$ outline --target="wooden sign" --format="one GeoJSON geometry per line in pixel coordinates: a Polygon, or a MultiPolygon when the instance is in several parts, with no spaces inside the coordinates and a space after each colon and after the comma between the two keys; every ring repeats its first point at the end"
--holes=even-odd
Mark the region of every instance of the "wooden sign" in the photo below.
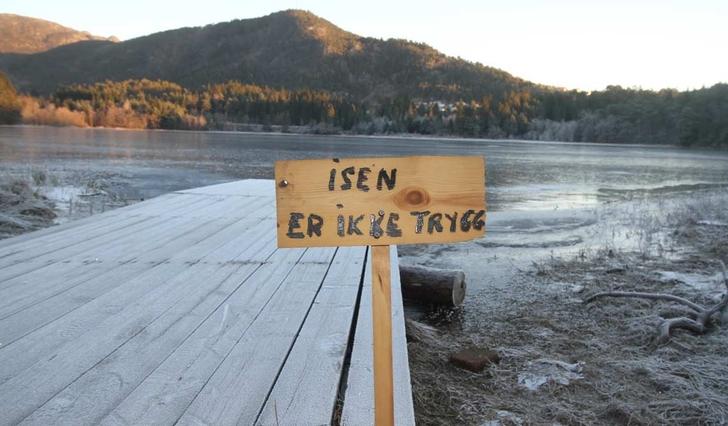
{"type": "Polygon", "coordinates": [[[485,231],[485,167],[483,157],[445,156],[418,156],[394,158],[365,158],[279,161],[275,163],[278,247],[354,246],[429,243],[444,243],[470,240],[482,236],[485,231]]]}
{"type": "Polygon", "coordinates": [[[485,231],[485,166],[483,157],[452,157],[418,156],[414,157],[278,161],[275,165],[277,213],[277,235],[279,247],[306,247],[371,245],[373,360],[375,425],[394,425],[390,264],[389,245],[398,244],[458,242],[481,237],[485,231]]]}

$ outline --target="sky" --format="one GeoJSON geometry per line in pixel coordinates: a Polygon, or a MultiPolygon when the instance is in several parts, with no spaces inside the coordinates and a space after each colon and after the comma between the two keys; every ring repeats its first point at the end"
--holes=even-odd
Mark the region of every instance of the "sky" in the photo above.
{"type": "Polygon", "coordinates": [[[376,38],[401,38],[426,43],[447,54],[502,69],[514,75],[538,83],[583,90],[600,90],[609,85],[620,85],[625,87],[694,89],[728,81],[728,0],[621,0],[603,1],[583,0],[417,1],[368,0],[355,2],[329,0],[313,1],[279,0],[208,0],[185,1],[127,0],[107,3],[87,0],[0,0],[0,12],[13,13],[45,19],[98,35],[118,37],[123,40],[164,30],[261,16],[284,9],[306,9],[353,33],[376,38]]]}

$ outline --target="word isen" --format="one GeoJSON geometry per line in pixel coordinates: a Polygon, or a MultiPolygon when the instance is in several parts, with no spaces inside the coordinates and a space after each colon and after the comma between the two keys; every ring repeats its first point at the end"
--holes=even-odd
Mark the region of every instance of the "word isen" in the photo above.
{"type": "MultiPolygon", "coordinates": [[[[356,181],[355,188],[366,193],[371,189],[367,183],[369,176],[372,171],[369,167],[362,167],[357,170],[355,167],[347,167],[340,171],[340,176],[343,184],[337,185],[337,176],[339,172],[334,168],[330,170],[328,186],[329,191],[337,190],[337,186],[342,190],[349,190],[353,188],[353,184],[352,180],[356,175],[356,181]]],[[[386,185],[387,190],[392,190],[395,188],[397,172],[396,168],[391,169],[389,172],[383,168],[378,171],[376,182],[376,189],[382,191],[386,185]]]]}
{"type": "MultiPolygon", "coordinates": [[[[444,213],[426,211],[412,211],[408,213],[416,218],[413,230],[416,235],[425,232],[429,234],[447,232],[468,232],[472,229],[477,231],[482,230],[485,225],[485,210],[478,210],[468,209],[460,215],[460,212],[444,213]]],[[[400,217],[399,213],[391,212],[386,216],[384,211],[380,211],[376,214],[369,214],[369,220],[365,221],[365,214],[345,216],[341,214],[336,216],[336,234],[340,237],[359,235],[364,235],[362,228],[368,226],[367,230],[369,235],[378,238],[385,234],[389,237],[401,237],[403,230],[398,223],[400,217]]],[[[312,213],[305,215],[299,212],[291,212],[289,217],[287,237],[295,239],[302,239],[306,237],[320,237],[326,224],[322,216],[312,213]],[[301,222],[305,219],[305,223],[301,222]]]]}

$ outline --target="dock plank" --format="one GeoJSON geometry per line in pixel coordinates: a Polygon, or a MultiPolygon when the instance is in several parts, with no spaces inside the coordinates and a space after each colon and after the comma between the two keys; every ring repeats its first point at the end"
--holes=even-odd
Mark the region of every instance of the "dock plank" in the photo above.
{"type": "Polygon", "coordinates": [[[354,313],[361,284],[366,250],[365,246],[340,248],[295,342],[257,422],[263,425],[292,424],[326,424],[331,422],[349,338],[354,313]]]}
{"type": "MultiPolygon", "coordinates": [[[[58,424],[97,423],[134,389],[149,374],[153,371],[216,310],[223,304],[239,286],[244,285],[250,276],[260,267],[261,263],[231,263],[223,265],[199,265],[200,273],[206,274],[206,278],[197,286],[190,288],[183,298],[153,322],[145,327],[144,332],[136,335],[81,376],[34,412],[24,423],[43,425],[51,423],[58,424]]],[[[274,241],[270,240],[263,252],[272,254],[275,249],[274,241]]]]}
{"type": "MultiPolygon", "coordinates": [[[[276,249],[274,182],[269,180],[246,180],[181,191],[77,221],[0,242],[0,424],[118,425],[141,424],[327,424],[332,421],[336,404],[343,399],[343,424],[368,424],[372,421],[371,347],[370,281],[365,247],[302,249],[276,249]]],[[[401,298],[393,293],[397,419],[403,424],[413,424],[401,298]]]]}
{"type": "Polygon", "coordinates": [[[43,299],[37,291],[31,292],[28,298],[35,297],[35,304],[28,303],[16,312],[0,319],[0,341],[7,345],[30,332],[95,299],[143,273],[147,272],[165,262],[169,262],[176,253],[182,252],[184,248],[195,244],[212,234],[227,227],[231,220],[213,220],[205,222],[192,222],[196,227],[192,229],[178,228],[179,233],[173,234],[172,238],[159,242],[146,251],[137,250],[135,258],[121,262],[105,260],[91,263],[74,263],[74,269],[78,275],[67,280],[65,275],[61,281],[69,286],[60,285],[55,288],[57,292],[49,297],[43,299]]]}
{"type": "MultiPolygon", "coordinates": [[[[368,258],[352,355],[342,413],[342,424],[349,425],[374,424],[372,353],[371,288],[371,266],[368,258]]],[[[414,425],[414,415],[404,322],[404,317],[396,247],[392,247],[390,253],[392,264],[391,288],[392,292],[394,396],[395,425],[414,425]]]]}
{"type": "MultiPolygon", "coordinates": [[[[44,238],[35,244],[29,242],[7,247],[13,250],[21,249],[17,253],[5,256],[0,260],[0,267],[18,261],[26,261],[30,259],[36,259],[45,254],[57,252],[66,254],[65,248],[75,246],[93,240],[109,240],[111,237],[110,233],[139,221],[154,219],[158,221],[181,216],[194,217],[199,216],[199,212],[208,211],[216,204],[227,200],[223,197],[216,197],[212,199],[185,195],[181,197],[188,197],[183,205],[172,204],[168,206],[153,204],[144,208],[138,208],[133,215],[111,216],[108,221],[98,222],[88,227],[84,227],[80,232],[77,228],[72,232],[61,233],[52,238],[44,238]]],[[[133,234],[133,230],[127,229],[128,234],[133,234]]]]}
{"type": "Polygon", "coordinates": [[[145,424],[172,424],[178,420],[238,341],[269,302],[272,296],[278,292],[303,254],[304,249],[277,251],[268,262],[262,265],[244,285],[237,289],[227,302],[212,315],[122,402],[100,423],[110,425],[145,424]]]}
{"type": "MultiPolygon", "coordinates": [[[[92,266],[105,267],[114,267],[116,263],[122,263],[134,261],[151,244],[158,244],[159,240],[170,237],[172,242],[175,236],[200,226],[206,222],[197,217],[174,216],[167,218],[160,218],[156,225],[146,228],[144,232],[131,233],[115,239],[114,234],[107,234],[105,242],[97,243],[92,250],[67,252],[63,254],[53,254],[57,258],[53,261],[40,260],[41,265],[33,270],[5,280],[0,288],[0,300],[5,301],[0,304],[0,319],[6,315],[3,309],[4,305],[17,305],[16,301],[17,293],[24,293],[29,296],[23,287],[29,283],[34,283],[34,291],[31,298],[38,299],[45,296],[44,290],[49,287],[54,291],[60,289],[59,280],[50,278],[63,276],[62,283],[69,287],[81,279],[84,272],[97,269],[92,266]],[[177,228],[186,225],[190,227],[181,229],[177,228]],[[83,267],[92,264],[91,268],[83,267]]],[[[205,209],[214,208],[222,203],[218,201],[206,205],[205,209]]]]}
{"type": "Polygon", "coordinates": [[[308,250],[261,313],[244,333],[226,358],[205,385],[179,420],[177,424],[184,425],[203,423],[221,425],[254,423],[273,385],[304,318],[328,271],[335,249],[325,248],[308,250]]]}
{"type": "Polygon", "coordinates": [[[141,203],[137,203],[107,211],[102,214],[98,214],[66,222],[46,228],[6,239],[0,240],[0,258],[6,247],[23,243],[36,243],[45,238],[55,238],[58,233],[71,231],[77,228],[83,228],[92,226],[94,224],[109,221],[116,217],[123,216],[133,216],[135,210],[148,207],[143,204],[157,203],[169,205],[175,199],[179,198],[181,194],[175,193],[168,193],[141,203]]]}
{"type": "Polygon", "coordinates": [[[0,251],[0,261],[8,262],[8,252],[25,253],[35,248],[44,248],[58,243],[67,247],[97,234],[99,230],[110,230],[117,226],[123,226],[125,220],[131,220],[141,215],[152,216],[166,214],[170,215],[184,213],[186,208],[192,208],[196,205],[204,205],[207,200],[197,197],[186,195],[170,198],[170,203],[142,203],[119,210],[128,210],[128,214],[120,214],[113,210],[107,213],[90,217],[95,219],[82,227],[75,225],[75,221],[63,225],[51,227],[46,230],[38,231],[2,241],[7,244],[0,251]],[[184,202],[180,206],[180,201],[184,202]]]}
{"type": "MultiPolygon", "coordinates": [[[[34,272],[44,273],[47,268],[71,260],[77,260],[81,262],[95,261],[100,258],[104,258],[104,254],[111,252],[115,260],[121,261],[135,258],[137,245],[149,239],[150,233],[158,232],[161,228],[165,232],[174,233],[179,231],[170,229],[175,221],[180,218],[191,218],[200,221],[217,216],[207,214],[214,209],[225,211],[235,211],[236,215],[230,215],[231,218],[241,218],[240,213],[245,208],[261,209],[267,212],[270,200],[258,198],[252,198],[248,200],[222,199],[210,199],[192,215],[178,216],[174,214],[166,215],[136,216],[147,220],[133,228],[128,227],[114,232],[107,232],[100,236],[66,248],[67,249],[52,250],[42,255],[6,267],[0,271],[0,289],[13,286],[17,281],[12,278],[20,278],[21,283],[25,281],[27,274],[34,272]]],[[[258,211],[251,211],[245,218],[255,218],[266,217],[258,211]]]]}
{"type": "MultiPolygon", "coordinates": [[[[179,304],[189,300],[204,284],[217,282],[222,277],[226,276],[228,272],[218,264],[200,262],[188,266],[169,280],[151,290],[140,300],[101,321],[95,317],[94,325],[73,340],[64,342],[53,352],[50,358],[44,357],[3,382],[0,386],[0,394],[8,394],[8,398],[0,400],[0,423],[14,423],[26,417],[70,383],[74,382],[85,372],[140,334],[149,334],[148,329],[149,325],[158,320],[179,304]],[[20,396],[17,389],[28,387],[36,390],[30,395],[20,396]]],[[[1,368],[0,378],[7,378],[5,368],[1,368]]],[[[247,246],[242,246],[240,250],[245,250],[247,246]]]]}
{"type": "Polygon", "coordinates": [[[140,252],[149,244],[153,244],[166,234],[170,235],[170,229],[182,225],[183,221],[178,218],[171,220],[165,221],[163,226],[159,226],[143,234],[147,237],[141,241],[137,240],[115,242],[106,246],[111,248],[114,253],[109,255],[102,250],[97,250],[93,259],[85,259],[77,261],[62,261],[50,263],[22,275],[5,281],[5,285],[0,290],[0,319],[4,318],[37,302],[53,296],[123,264],[124,260],[118,260],[119,257],[127,254],[129,249],[140,252]],[[33,292],[28,292],[26,286],[33,286],[33,292]]]}
{"type": "MultiPolygon", "coordinates": [[[[241,241],[261,233],[260,229],[249,230],[250,234],[242,233],[252,225],[260,223],[260,219],[245,219],[208,236],[199,243],[183,250],[168,262],[161,263],[147,272],[84,305],[58,320],[40,328],[7,346],[0,347],[0,383],[5,382],[15,373],[30,367],[36,361],[62,345],[77,338],[87,332],[99,329],[108,333],[120,326],[117,318],[125,318],[129,321],[139,320],[143,324],[144,318],[151,317],[170,302],[169,296],[181,296],[177,290],[186,285],[194,285],[194,279],[204,280],[204,276],[194,277],[194,265],[204,260],[206,256],[227,243],[231,237],[229,233],[236,234],[241,241]]],[[[272,219],[268,219],[269,227],[275,226],[272,219]]],[[[0,394],[4,390],[0,384],[0,394]]]]}

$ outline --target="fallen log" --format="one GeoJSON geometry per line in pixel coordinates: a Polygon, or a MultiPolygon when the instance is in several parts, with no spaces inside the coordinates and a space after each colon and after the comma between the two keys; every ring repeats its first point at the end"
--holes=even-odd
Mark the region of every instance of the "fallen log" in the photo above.
{"type": "Polygon", "coordinates": [[[464,299],[466,290],[465,276],[464,271],[440,269],[421,266],[404,266],[400,265],[400,278],[403,297],[408,300],[422,303],[448,306],[453,307],[461,305],[464,299]]]}

